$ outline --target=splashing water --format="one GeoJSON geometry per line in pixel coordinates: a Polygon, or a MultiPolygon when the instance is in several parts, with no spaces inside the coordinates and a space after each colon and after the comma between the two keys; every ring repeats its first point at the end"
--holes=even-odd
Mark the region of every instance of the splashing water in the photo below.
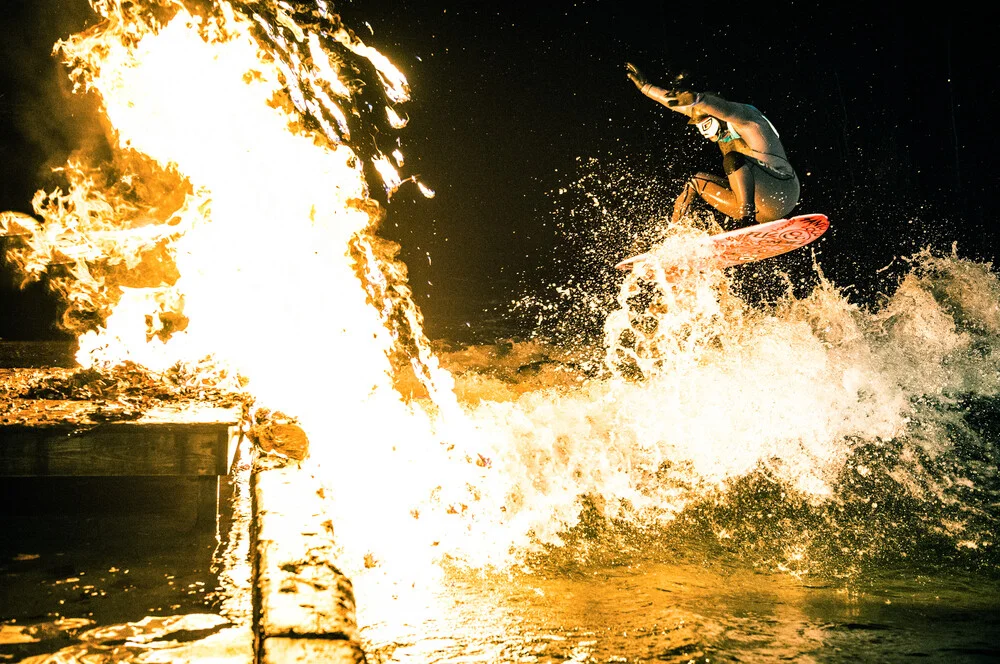
{"type": "MultiPolygon", "coordinates": [[[[692,272],[678,283],[626,277],[604,328],[603,372],[513,393],[497,380],[445,370],[425,339],[395,247],[375,236],[383,211],[366,188],[365,159],[390,193],[405,182],[378,147],[353,148],[350,125],[359,112],[351,77],[365,67],[383,84],[387,123],[405,125],[395,108],[409,95],[404,76],[321,6],[307,17],[221,1],[209,14],[192,13],[180,2],[136,4],[93,0],[103,23],[58,45],[80,89],[99,95],[116,148],[113,164],[98,168],[75,162],[64,167],[68,188],[35,196],[35,211],[44,221],[7,212],[2,219],[4,233],[21,239],[11,255],[31,280],[48,271],[68,304],[67,326],[80,332],[80,363],[89,367],[131,360],[155,370],[206,360],[219,379],[242,377],[258,402],[295,415],[311,438],[311,459],[331,489],[331,514],[348,574],[428,579],[436,562],[505,569],[528,560],[531,553],[571,541],[591,510],[602,520],[645,531],[669,529],[709,504],[715,538],[772,540],[773,529],[751,528],[737,511],[749,478],[765,476],[791,507],[834,519],[823,540],[811,515],[785,526],[775,561],[799,570],[845,541],[849,512],[878,478],[880,492],[936,508],[921,518],[924,530],[947,534],[953,546],[991,550],[995,517],[983,512],[996,482],[979,466],[955,462],[956,435],[985,446],[981,432],[953,408],[970,396],[990,400],[997,394],[1000,285],[990,266],[924,253],[913,259],[911,272],[878,310],[863,310],[824,278],[808,298],[786,297],[771,307],[752,308],[733,293],[724,274],[692,272]],[[406,372],[415,376],[423,392],[409,400],[396,388],[406,372]],[[461,400],[476,381],[476,400],[461,400]]],[[[680,234],[658,248],[664,260],[680,260],[690,246],[680,234]]],[[[914,523],[895,515],[890,518],[898,534],[914,523]]],[[[868,546],[886,531],[870,527],[868,546]]]]}

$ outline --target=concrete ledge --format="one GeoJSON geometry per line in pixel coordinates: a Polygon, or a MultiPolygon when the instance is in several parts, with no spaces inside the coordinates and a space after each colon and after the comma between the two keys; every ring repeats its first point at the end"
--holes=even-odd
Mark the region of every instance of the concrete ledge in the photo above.
{"type": "Polygon", "coordinates": [[[313,475],[293,463],[283,467],[258,469],[252,474],[253,508],[252,544],[254,584],[254,630],[257,661],[272,664],[288,662],[365,662],[365,657],[359,643],[352,583],[334,564],[333,528],[325,513],[321,485],[313,475]]]}
{"type": "Polygon", "coordinates": [[[355,643],[347,641],[272,637],[265,640],[262,655],[260,659],[261,664],[315,663],[334,664],[360,664],[365,662],[364,654],[355,643]]]}

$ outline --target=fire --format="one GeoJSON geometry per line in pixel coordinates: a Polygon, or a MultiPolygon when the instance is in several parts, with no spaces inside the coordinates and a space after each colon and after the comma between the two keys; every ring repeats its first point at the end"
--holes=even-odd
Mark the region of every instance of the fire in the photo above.
{"type": "MultiPolygon", "coordinates": [[[[374,233],[383,213],[370,197],[360,153],[349,144],[353,94],[345,53],[358,56],[374,70],[387,99],[384,116],[395,126],[406,124],[391,106],[407,101],[410,90],[402,73],[320,7],[325,23],[305,26],[279,6],[272,15],[222,1],[206,15],[193,14],[180,2],[137,4],[94,0],[92,6],[104,19],[98,26],[57,44],[79,92],[98,95],[116,155],[101,168],[71,162],[64,170],[68,187],[36,196],[34,209],[44,222],[10,212],[3,215],[4,233],[21,236],[23,248],[12,254],[29,280],[61,264],[68,275],[56,282],[69,306],[68,323],[101,322],[80,334],[78,360],[82,366],[107,366],[130,361],[160,372],[179,363],[223,367],[219,375],[241,378],[258,402],[296,416],[313,440],[315,462],[329,464],[344,518],[343,532],[351,533],[349,503],[367,494],[375,483],[387,482],[412,502],[426,501],[426,475],[417,480],[407,463],[465,465],[466,453],[434,431],[434,418],[460,412],[450,389],[450,376],[437,365],[421,329],[421,315],[409,298],[404,266],[390,259],[374,233]],[[404,401],[394,385],[400,349],[433,401],[432,413],[404,401]]],[[[390,193],[406,182],[376,146],[369,157],[390,193]]],[[[367,533],[347,556],[385,558],[390,545],[367,533]]]]}

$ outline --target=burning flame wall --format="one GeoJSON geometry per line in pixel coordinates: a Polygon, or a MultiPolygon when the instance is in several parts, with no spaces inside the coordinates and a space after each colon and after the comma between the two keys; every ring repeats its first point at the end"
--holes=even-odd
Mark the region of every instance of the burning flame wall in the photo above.
{"type": "Polygon", "coordinates": [[[111,163],[67,163],[65,189],[39,193],[32,203],[42,221],[15,213],[3,213],[2,231],[17,242],[9,254],[30,281],[46,274],[67,303],[66,325],[80,334],[78,360],[85,366],[135,361],[155,371],[207,358],[245,377],[258,401],[296,415],[320,441],[326,431],[340,443],[366,444],[386,430],[373,424],[394,413],[408,421],[411,417],[392,386],[394,347],[403,344],[432,396],[449,383],[425,349],[418,311],[409,300],[404,268],[373,234],[382,213],[367,187],[364,162],[370,163],[389,194],[404,181],[377,145],[349,144],[352,122],[363,119],[355,101],[360,70],[379,82],[387,122],[398,128],[405,123],[392,106],[409,98],[405,79],[382,55],[362,43],[320,4],[304,17],[325,26],[319,33],[301,25],[290,11],[269,3],[219,4],[195,14],[179,2],[126,3],[93,1],[101,23],[58,44],[56,50],[69,64],[77,92],[99,95],[115,154],[111,163]]]}

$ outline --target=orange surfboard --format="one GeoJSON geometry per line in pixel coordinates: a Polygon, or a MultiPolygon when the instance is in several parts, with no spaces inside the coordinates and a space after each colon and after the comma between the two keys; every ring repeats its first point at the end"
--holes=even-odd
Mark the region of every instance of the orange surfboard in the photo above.
{"type": "MultiPolygon", "coordinates": [[[[709,257],[697,266],[703,269],[728,267],[783,254],[806,245],[820,237],[829,227],[829,219],[823,214],[806,214],[756,225],[706,237],[703,241],[709,246],[709,257]]],[[[656,260],[652,253],[643,253],[622,261],[614,267],[625,272],[649,260],[656,260]]]]}

